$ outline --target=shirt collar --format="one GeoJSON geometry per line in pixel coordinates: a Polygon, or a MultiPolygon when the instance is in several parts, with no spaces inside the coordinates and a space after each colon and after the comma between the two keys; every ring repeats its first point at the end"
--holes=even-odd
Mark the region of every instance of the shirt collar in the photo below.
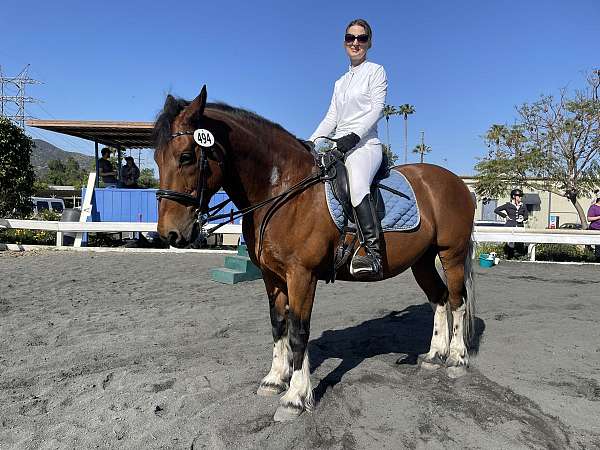
{"type": "Polygon", "coordinates": [[[366,65],[367,59],[365,59],[362,63],[357,66],[353,67],[350,63],[349,68],[348,72],[349,71],[351,73],[356,73],[359,71],[366,65]]]}

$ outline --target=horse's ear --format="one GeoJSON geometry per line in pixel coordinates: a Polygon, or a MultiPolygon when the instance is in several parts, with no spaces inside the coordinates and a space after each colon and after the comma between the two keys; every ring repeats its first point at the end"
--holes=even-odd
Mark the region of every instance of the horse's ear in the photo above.
{"type": "Polygon", "coordinates": [[[165,102],[163,108],[163,112],[171,111],[172,110],[177,107],[177,101],[173,95],[169,94],[168,94],[165,100],[165,102]]]}
{"type": "Polygon", "coordinates": [[[184,115],[183,117],[186,122],[193,124],[198,122],[200,118],[203,114],[206,104],[207,96],[207,92],[206,85],[204,85],[200,93],[187,107],[184,111],[184,115]]]}

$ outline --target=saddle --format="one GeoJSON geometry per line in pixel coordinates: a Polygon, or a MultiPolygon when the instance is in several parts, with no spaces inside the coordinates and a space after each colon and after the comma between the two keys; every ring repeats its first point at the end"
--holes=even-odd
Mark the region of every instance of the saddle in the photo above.
{"type": "MultiPolygon", "coordinates": [[[[355,230],[353,207],[350,200],[350,193],[347,169],[344,163],[344,154],[336,149],[332,149],[323,153],[316,153],[313,142],[301,140],[301,143],[312,153],[317,165],[321,170],[325,177],[331,184],[332,190],[335,197],[342,207],[346,218],[349,222],[346,225],[355,230]]],[[[378,188],[379,182],[389,176],[389,159],[384,151],[380,167],[374,178],[370,187],[371,195],[379,221],[383,218],[385,211],[381,194],[378,188]]]]}

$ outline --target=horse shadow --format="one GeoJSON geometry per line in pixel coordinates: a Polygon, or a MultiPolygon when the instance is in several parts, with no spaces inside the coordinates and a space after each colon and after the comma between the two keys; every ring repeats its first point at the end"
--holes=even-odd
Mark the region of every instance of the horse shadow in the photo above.
{"type": "MultiPolygon", "coordinates": [[[[365,321],[360,324],[343,329],[327,330],[317,339],[310,341],[310,365],[312,373],[327,359],[334,358],[342,360],[338,366],[319,382],[313,393],[316,401],[320,400],[328,388],[334,386],[339,383],[345,374],[359,365],[366,359],[385,354],[397,354],[401,357],[395,363],[403,365],[418,365],[418,355],[428,352],[430,344],[433,325],[433,313],[429,303],[418,305],[412,305],[400,311],[393,311],[382,317],[365,321]]],[[[473,338],[469,350],[471,355],[477,354],[486,323],[482,319],[475,317],[473,338]]]]}

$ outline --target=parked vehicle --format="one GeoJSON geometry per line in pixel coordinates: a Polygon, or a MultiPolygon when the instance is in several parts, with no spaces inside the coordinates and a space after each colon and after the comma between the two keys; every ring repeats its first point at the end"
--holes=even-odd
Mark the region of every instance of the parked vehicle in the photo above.
{"type": "Polygon", "coordinates": [[[34,213],[37,214],[44,210],[50,210],[60,214],[64,211],[65,205],[63,199],[59,198],[31,197],[34,207],[34,213]]]}
{"type": "Polygon", "coordinates": [[[559,229],[569,229],[578,230],[582,229],[582,228],[581,224],[577,223],[564,223],[559,226],[559,229]]]}

